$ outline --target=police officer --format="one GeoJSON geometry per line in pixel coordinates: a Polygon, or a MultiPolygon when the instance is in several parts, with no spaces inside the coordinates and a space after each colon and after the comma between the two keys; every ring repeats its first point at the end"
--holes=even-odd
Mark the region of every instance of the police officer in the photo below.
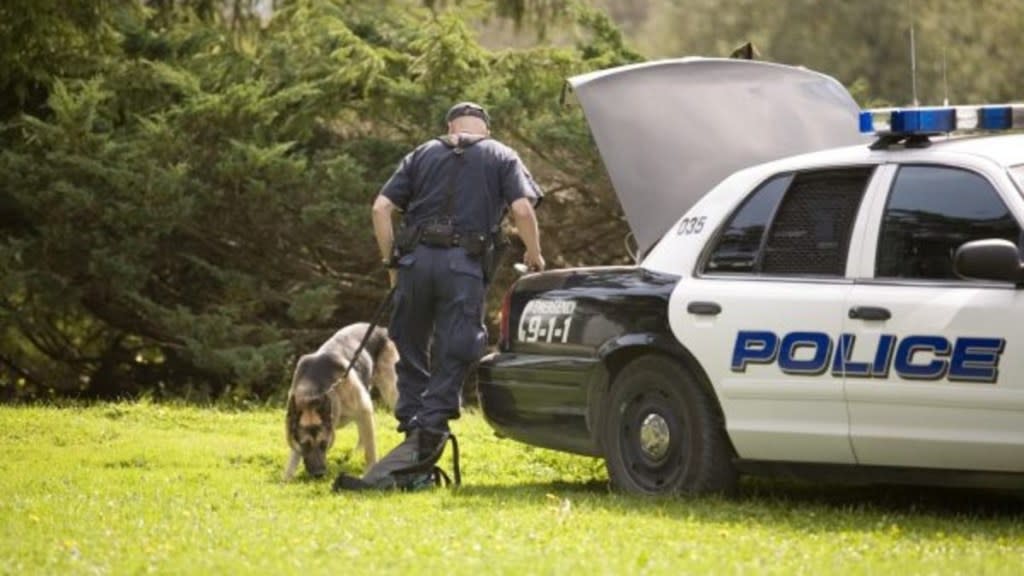
{"type": "Polygon", "coordinates": [[[374,229],[383,263],[389,267],[392,285],[397,285],[389,332],[401,356],[396,367],[399,398],[395,413],[406,439],[366,473],[361,482],[336,481],[335,488],[399,488],[410,470],[431,471],[450,435],[448,421],[459,417],[462,382],[470,365],[480,358],[486,345],[486,333],[482,323],[485,287],[493,272],[488,266],[502,218],[509,209],[526,248],[524,263],[530,270],[544,270],[534,206],[543,196],[515,150],[489,137],[490,117],[482,106],[468,101],[453,105],[446,115],[448,134],[424,143],[404,157],[375,200],[372,211],[374,229]],[[396,208],[404,214],[397,238],[393,232],[392,215],[396,208]]]}

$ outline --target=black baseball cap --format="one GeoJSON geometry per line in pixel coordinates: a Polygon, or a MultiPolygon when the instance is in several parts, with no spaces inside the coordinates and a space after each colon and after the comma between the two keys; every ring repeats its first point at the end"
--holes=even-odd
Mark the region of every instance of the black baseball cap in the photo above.
{"type": "Polygon", "coordinates": [[[490,123],[490,118],[488,113],[480,104],[468,101],[464,101],[456,104],[450,108],[446,115],[446,122],[450,122],[459,117],[466,116],[472,116],[482,119],[488,127],[490,123]]]}

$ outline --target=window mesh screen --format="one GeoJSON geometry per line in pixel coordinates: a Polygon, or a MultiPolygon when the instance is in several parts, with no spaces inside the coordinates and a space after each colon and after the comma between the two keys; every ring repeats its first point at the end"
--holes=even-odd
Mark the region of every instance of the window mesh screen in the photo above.
{"type": "Polygon", "coordinates": [[[783,201],[770,230],[763,257],[762,272],[770,274],[806,274],[839,276],[844,275],[852,228],[866,185],[872,172],[872,168],[857,168],[797,174],[783,201]]]}

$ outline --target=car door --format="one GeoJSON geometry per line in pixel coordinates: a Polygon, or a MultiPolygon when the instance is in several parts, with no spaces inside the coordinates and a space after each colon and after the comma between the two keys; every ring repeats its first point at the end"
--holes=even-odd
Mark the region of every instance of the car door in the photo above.
{"type": "Polygon", "coordinates": [[[952,268],[952,253],[964,242],[984,238],[1003,238],[1017,243],[1021,229],[1010,205],[1021,200],[1004,176],[1000,179],[968,167],[928,164],[894,166],[891,185],[883,188],[871,211],[876,228],[857,281],[851,290],[844,328],[845,345],[836,353],[844,357],[845,388],[849,406],[851,439],[858,463],[869,465],[1000,471],[1024,471],[1024,340],[1024,293],[1009,283],[958,279],[952,268]],[[1000,194],[998,183],[1002,181],[1008,194],[1000,194]]]}
{"type": "Polygon", "coordinates": [[[833,337],[841,331],[845,303],[852,285],[846,274],[851,235],[873,167],[856,167],[789,172],[769,178],[753,191],[718,231],[695,276],[678,283],[670,305],[670,320],[677,337],[695,356],[708,375],[723,408],[728,434],[741,458],[759,460],[854,463],[848,436],[848,420],[841,378],[832,374],[833,337]]]}

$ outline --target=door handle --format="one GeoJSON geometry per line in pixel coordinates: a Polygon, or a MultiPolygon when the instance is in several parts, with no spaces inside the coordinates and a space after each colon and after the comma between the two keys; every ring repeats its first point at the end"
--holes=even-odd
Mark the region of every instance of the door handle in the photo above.
{"type": "Polygon", "coordinates": [[[709,316],[714,316],[720,314],[722,310],[721,306],[714,302],[704,302],[697,301],[691,302],[687,305],[687,312],[691,314],[709,316]]]}
{"type": "Polygon", "coordinates": [[[871,306],[855,306],[849,309],[849,319],[858,319],[870,321],[879,321],[891,319],[891,313],[887,308],[871,306]]]}

